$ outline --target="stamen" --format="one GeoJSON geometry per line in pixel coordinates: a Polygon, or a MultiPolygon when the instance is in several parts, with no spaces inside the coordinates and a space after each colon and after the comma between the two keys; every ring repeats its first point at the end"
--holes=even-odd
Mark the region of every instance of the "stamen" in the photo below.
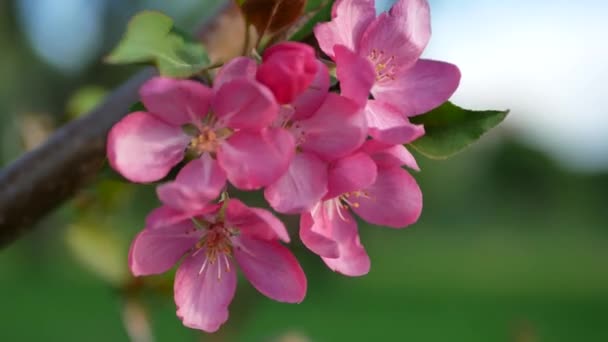
{"type": "Polygon", "coordinates": [[[397,69],[395,62],[396,57],[393,55],[386,57],[383,50],[372,49],[368,57],[370,61],[374,64],[376,73],[376,81],[394,80],[397,69]]]}
{"type": "Polygon", "coordinates": [[[230,264],[228,258],[229,257],[225,254],[223,254],[224,259],[226,266],[226,272],[230,272],[231,271],[230,264]]]}
{"type": "Polygon", "coordinates": [[[336,208],[338,215],[344,222],[348,222],[348,220],[347,220],[342,212],[342,209],[347,209],[340,203],[340,199],[335,199],[333,203],[333,204],[336,208]]]}
{"type": "Polygon", "coordinates": [[[209,258],[205,258],[205,259],[202,266],[201,267],[199,271],[199,275],[201,275],[204,271],[206,268],[207,267],[209,258]]]}

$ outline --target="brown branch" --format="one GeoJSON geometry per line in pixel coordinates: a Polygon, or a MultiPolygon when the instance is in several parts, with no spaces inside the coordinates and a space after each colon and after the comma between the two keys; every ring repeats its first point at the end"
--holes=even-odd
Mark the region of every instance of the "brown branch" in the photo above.
{"type": "MultiPolygon", "coordinates": [[[[103,164],[105,159],[106,136],[111,127],[127,113],[131,105],[138,100],[137,92],[139,87],[156,72],[152,68],[146,68],[119,87],[100,105],[90,113],[64,126],[55,132],[45,144],[29,152],[0,172],[0,247],[7,245],[29,230],[40,219],[72,196],[79,189],[93,180],[103,164]]],[[[207,21],[196,34],[200,37],[213,26],[207,21]]],[[[231,6],[227,2],[210,21],[221,15],[231,6]]]]}

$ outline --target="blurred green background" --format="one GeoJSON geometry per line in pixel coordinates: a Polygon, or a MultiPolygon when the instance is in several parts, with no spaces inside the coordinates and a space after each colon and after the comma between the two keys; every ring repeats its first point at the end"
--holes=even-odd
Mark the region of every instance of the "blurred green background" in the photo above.
{"type": "MultiPolygon", "coordinates": [[[[447,161],[429,161],[417,155],[423,171],[415,175],[424,191],[424,214],[417,224],[402,231],[360,225],[362,239],[372,259],[372,271],[364,278],[347,278],[329,271],[320,260],[295,242],[293,246],[309,278],[308,298],[300,305],[278,304],[262,296],[242,280],[231,308],[231,318],[218,335],[205,335],[182,327],[175,314],[171,291],[171,276],[133,280],[128,274],[126,256],[130,240],[142,226],[146,212],[158,205],[152,186],[131,186],[104,171],[95,185],[83,190],[76,198],[40,223],[37,230],[0,252],[0,341],[128,341],[130,333],[134,340],[177,341],[364,341],[389,338],[401,341],[608,341],[608,211],[608,174],[605,168],[573,169],[520,136],[517,125],[506,124],[471,149],[447,161]]],[[[75,117],[108,90],[119,84],[138,68],[101,65],[100,58],[116,43],[130,15],[144,8],[158,8],[172,15],[186,29],[212,11],[216,1],[181,1],[25,0],[0,2],[0,166],[4,166],[41,141],[56,127],[75,117]]],[[[535,116],[534,110],[513,110],[511,117],[535,116]]],[[[443,1],[430,1],[441,11],[443,1]]],[[[294,220],[290,219],[292,236],[296,236],[294,220]]]]}

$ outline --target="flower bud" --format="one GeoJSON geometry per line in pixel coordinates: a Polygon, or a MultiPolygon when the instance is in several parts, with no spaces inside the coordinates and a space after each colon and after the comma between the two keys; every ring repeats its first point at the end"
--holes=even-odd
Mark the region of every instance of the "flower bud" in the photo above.
{"type": "Polygon", "coordinates": [[[259,68],[257,74],[257,80],[270,88],[279,103],[284,104],[291,103],[295,98],[306,90],[314,79],[318,67],[313,48],[305,44],[292,42],[288,42],[275,45],[265,51],[263,58],[263,62],[259,68]]]}

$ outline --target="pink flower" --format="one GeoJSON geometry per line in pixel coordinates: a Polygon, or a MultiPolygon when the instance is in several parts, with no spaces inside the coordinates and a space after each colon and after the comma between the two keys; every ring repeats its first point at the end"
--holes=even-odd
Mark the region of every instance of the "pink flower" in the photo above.
{"type": "Polygon", "coordinates": [[[420,135],[424,133],[421,127],[410,124],[407,117],[427,112],[446,102],[456,89],[460,80],[460,73],[457,67],[448,63],[419,59],[429,40],[431,31],[428,2],[424,0],[398,0],[389,12],[383,13],[376,17],[374,0],[339,0],[334,4],[332,21],[318,25],[314,32],[321,48],[325,53],[335,60],[337,67],[337,74],[344,95],[365,103],[371,90],[374,100],[368,101],[366,111],[371,136],[388,144],[398,144],[411,139],[412,135],[420,135]]]}
{"type": "Polygon", "coordinates": [[[329,93],[320,107],[312,116],[304,119],[292,108],[283,108],[276,125],[293,134],[296,141],[297,151],[286,173],[281,176],[276,182],[265,188],[264,196],[274,210],[283,213],[300,213],[308,211],[327,194],[328,164],[332,161],[347,156],[359,148],[367,136],[367,129],[361,106],[346,98],[333,93],[329,93]]]}
{"type": "MultiPolygon", "coordinates": [[[[329,74],[325,65],[317,60],[317,72],[309,87],[297,96],[290,104],[282,106],[279,115],[273,124],[275,128],[281,130],[292,137],[296,143],[296,152],[287,169],[278,180],[265,188],[265,198],[276,211],[284,213],[299,213],[308,211],[327,193],[327,166],[329,162],[349,155],[361,146],[367,136],[367,129],[361,106],[352,100],[329,92],[329,74]]],[[[223,68],[217,77],[222,81],[245,76],[253,80],[259,72],[254,61],[249,58],[241,57],[235,59],[223,68]]]]}
{"type": "Polygon", "coordinates": [[[307,284],[303,270],[291,252],[278,241],[289,242],[289,236],[282,222],[266,210],[248,207],[238,200],[232,199],[217,205],[210,202],[217,193],[217,182],[223,175],[211,159],[207,177],[202,180],[189,178],[189,171],[184,169],[176,181],[160,187],[159,194],[165,206],[153,211],[148,217],[145,229],[137,235],[132,244],[129,255],[129,265],[135,276],[159,274],[167,271],[183,258],[176,275],[174,287],[178,315],[186,326],[211,332],[216,331],[228,318],[228,308],[236,289],[236,265],[259,292],[277,301],[293,303],[301,302],[305,296],[307,284]],[[185,205],[184,198],[196,203],[185,205]]]}
{"type": "Polygon", "coordinates": [[[303,243],[311,250],[322,257],[323,261],[333,270],[349,276],[360,276],[366,274],[370,267],[370,260],[359,238],[357,224],[350,212],[352,210],[369,223],[395,228],[403,228],[417,221],[422,210],[422,195],[420,189],[411,175],[400,167],[404,165],[412,166],[416,163],[402,145],[383,145],[375,141],[368,141],[359,152],[334,162],[330,166],[328,180],[328,193],[310,212],[302,215],[300,221],[300,236],[303,243]]]}
{"type": "Polygon", "coordinates": [[[145,83],[140,90],[141,99],[148,111],[131,113],[114,126],[109,135],[107,151],[111,166],[131,181],[145,183],[160,180],[178,163],[184,158],[186,150],[197,156],[211,155],[217,159],[228,180],[238,188],[247,190],[260,188],[273,182],[285,172],[293,155],[294,143],[292,136],[282,130],[268,127],[276,118],[279,107],[269,89],[248,77],[230,77],[217,80],[214,90],[194,81],[156,77],[145,83]]]}
{"type": "Polygon", "coordinates": [[[294,42],[285,42],[273,46],[264,51],[263,61],[258,70],[256,76],[258,80],[272,90],[278,102],[282,104],[286,104],[290,103],[306,90],[314,79],[317,73],[318,65],[315,55],[314,49],[306,44],[294,42]]]}

